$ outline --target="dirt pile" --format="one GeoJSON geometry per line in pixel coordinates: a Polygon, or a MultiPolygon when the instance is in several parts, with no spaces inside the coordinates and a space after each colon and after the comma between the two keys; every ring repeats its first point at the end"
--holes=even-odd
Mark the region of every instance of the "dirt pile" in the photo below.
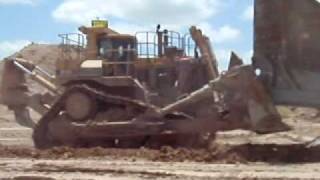
{"type": "Polygon", "coordinates": [[[320,148],[307,148],[303,145],[275,145],[269,144],[267,145],[247,144],[236,146],[224,146],[218,145],[212,149],[200,149],[196,150],[186,149],[177,149],[167,148],[159,150],[159,155],[153,160],[162,161],[175,161],[182,162],[186,161],[205,162],[241,163],[252,162],[259,162],[282,163],[290,163],[313,162],[320,162],[320,148]]]}
{"type": "Polygon", "coordinates": [[[163,147],[158,150],[147,149],[143,148],[139,149],[105,149],[100,147],[87,149],[77,148],[60,147],[47,150],[38,150],[31,148],[0,146],[0,157],[13,158],[23,158],[46,159],[69,159],[102,157],[114,159],[123,159],[133,161],[140,159],[144,159],[153,161],[168,162],[195,162],[218,163],[235,163],[258,162],[283,163],[320,162],[320,148],[307,148],[302,145],[260,145],[244,144],[246,145],[232,146],[217,146],[211,149],[191,149],[179,148],[163,147]]]}
{"type": "MultiPolygon", "coordinates": [[[[62,51],[59,45],[47,44],[39,44],[33,43],[28,45],[19,51],[9,57],[17,57],[25,59],[34,63],[34,64],[39,66],[51,74],[55,74],[55,65],[58,60],[61,56],[62,51]]],[[[46,91],[46,89],[45,89],[36,83],[29,79],[27,79],[28,86],[31,90],[33,92],[37,93],[46,91]]],[[[2,80],[1,75],[2,77],[3,67],[3,61],[0,61],[0,81],[2,80]]],[[[1,81],[0,84],[1,86],[1,81]]]]}
{"type": "Polygon", "coordinates": [[[59,45],[49,44],[39,44],[33,43],[28,45],[19,51],[9,57],[19,57],[31,61],[37,65],[39,65],[43,68],[52,73],[55,71],[55,64],[61,55],[61,49],[59,45]]]}
{"type": "Polygon", "coordinates": [[[131,158],[135,157],[140,158],[147,157],[145,158],[150,159],[157,155],[158,151],[154,150],[144,149],[115,149],[109,148],[111,149],[106,149],[98,147],[94,148],[80,148],[58,147],[46,150],[40,150],[32,148],[27,147],[13,146],[0,146],[0,157],[11,158],[23,158],[46,159],[62,159],[79,158],[102,157],[107,156],[105,157],[118,158],[131,158]]]}

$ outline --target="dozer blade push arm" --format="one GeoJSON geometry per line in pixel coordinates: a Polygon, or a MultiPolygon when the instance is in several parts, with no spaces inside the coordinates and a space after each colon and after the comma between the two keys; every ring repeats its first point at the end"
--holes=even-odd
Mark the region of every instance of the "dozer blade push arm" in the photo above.
{"type": "Polygon", "coordinates": [[[29,75],[31,79],[35,81],[50,91],[55,94],[59,94],[60,93],[59,90],[56,85],[51,82],[50,80],[54,79],[53,78],[52,76],[41,68],[37,66],[30,63],[23,59],[19,59],[17,58],[14,60],[12,60],[14,65],[19,69],[25,73],[25,74],[29,75]],[[51,79],[49,80],[40,75],[37,71],[38,71],[47,76],[47,77],[51,79]]]}

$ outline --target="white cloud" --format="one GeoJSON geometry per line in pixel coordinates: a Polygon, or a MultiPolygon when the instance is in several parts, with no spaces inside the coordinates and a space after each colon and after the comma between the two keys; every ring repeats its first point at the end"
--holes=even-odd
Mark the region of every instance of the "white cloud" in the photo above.
{"type": "Polygon", "coordinates": [[[8,5],[17,4],[21,4],[34,5],[39,1],[37,0],[0,0],[0,5],[3,4],[8,5]]]}
{"type": "Polygon", "coordinates": [[[127,34],[131,34],[136,32],[149,30],[154,29],[155,29],[155,27],[146,25],[138,25],[126,23],[116,22],[114,23],[112,23],[111,28],[115,30],[120,33],[127,34]]]}
{"type": "Polygon", "coordinates": [[[64,2],[57,7],[52,14],[56,20],[64,22],[71,22],[81,24],[87,24],[89,21],[98,17],[110,19],[111,18],[115,18],[118,20],[122,20],[131,22],[134,24],[153,24],[182,25],[189,25],[195,22],[200,22],[204,21],[215,14],[219,9],[219,5],[222,0],[166,0],[168,1],[160,0],[133,0],[129,1],[125,0],[107,0],[109,1],[101,0],[64,0],[64,2]]]}
{"type": "Polygon", "coordinates": [[[230,42],[239,38],[241,34],[240,30],[228,25],[223,26],[219,28],[214,28],[208,23],[214,16],[218,12],[225,6],[225,2],[222,0],[143,0],[133,0],[129,1],[125,0],[89,0],[65,0],[51,13],[54,19],[61,22],[74,23],[81,25],[89,25],[90,21],[98,17],[111,20],[110,27],[121,33],[126,33],[131,34],[138,31],[155,30],[155,24],[165,24],[165,28],[181,32],[187,32],[187,28],[192,25],[197,24],[215,43],[221,43],[230,42]]]}
{"type": "Polygon", "coordinates": [[[202,23],[198,25],[202,30],[205,35],[209,36],[209,37],[214,44],[219,44],[223,43],[230,42],[237,40],[240,38],[241,32],[240,30],[229,25],[225,25],[221,27],[216,29],[211,25],[207,23],[202,23]]]}
{"type": "Polygon", "coordinates": [[[212,38],[214,42],[219,43],[235,40],[239,38],[241,34],[240,30],[239,30],[228,25],[224,25],[226,26],[223,26],[217,30],[213,30],[212,36],[214,37],[212,38]]]}
{"type": "Polygon", "coordinates": [[[26,40],[16,40],[14,41],[4,41],[0,42],[0,59],[2,59],[11,55],[18,51],[27,45],[31,43],[30,41],[26,40]]]}
{"type": "Polygon", "coordinates": [[[255,6],[251,5],[247,7],[244,11],[242,15],[242,17],[244,20],[248,20],[252,21],[254,18],[254,7],[255,6]]]}

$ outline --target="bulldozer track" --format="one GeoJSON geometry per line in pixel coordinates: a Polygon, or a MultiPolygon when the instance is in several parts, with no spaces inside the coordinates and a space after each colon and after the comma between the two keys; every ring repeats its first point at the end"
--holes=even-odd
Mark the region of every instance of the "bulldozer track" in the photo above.
{"type": "MultiPolygon", "coordinates": [[[[74,92],[82,92],[87,93],[92,97],[98,101],[106,103],[111,106],[123,106],[124,113],[130,114],[126,117],[131,119],[119,119],[119,121],[130,121],[148,112],[153,111],[155,112],[159,110],[158,108],[140,101],[121,96],[111,95],[99,90],[90,87],[86,85],[74,85],[58,98],[52,107],[40,120],[36,126],[33,133],[34,146],[40,149],[46,149],[58,146],[72,146],[89,147],[97,145],[107,147],[115,147],[116,142],[116,147],[123,148],[138,148],[142,146],[145,146],[153,148],[159,148],[164,145],[177,146],[179,147],[184,146],[190,147],[191,146],[198,146],[199,135],[194,133],[190,134],[182,133],[168,133],[152,135],[129,135],[122,137],[115,136],[110,138],[104,138],[103,140],[80,138],[70,136],[76,136],[73,134],[68,134],[60,137],[65,139],[58,139],[52,136],[52,130],[49,129],[50,123],[58,119],[64,112],[64,101],[68,95],[74,92]],[[69,143],[67,139],[72,140],[73,141],[69,143]]],[[[138,121],[160,121],[160,123],[166,119],[165,117],[161,118],[149,118],[147,117],[139,119],[138,121]]],[[[91,126],[95,123],[96,119],[89,119],[81,123],[87,126],[91,126]]],[[[56,133],[65,133],[62,131],[68,131],[61,129],[55,129],[56,133]]],[[[93,126],[99,127],[99,123],[93,126]]]]}
{"type": "Polygon", "coordinates": [[[89,95],[99,101],[102,101],[109,104],[118,105],[123,105],[127,107],[129,106],[139,111],[142,113],[148,109],[156,110],[155,106],[148,105],[140,101],[131,99],[129,98],[112,95],[103,92],[96,89],[91,88],[86,85],[74,85],[58,98],[51,108],[40,120],[36,126],[34,130],[33,137],[34,143],[37,148],[43,149],[48,148],[59,145],[59,143],[54,140],[50,136],[48,127],[49,127],[50,122],[54,121],[59,115],[63,111],[64,105],[64,101],[68,95],[74,92],[80,92],[78,91],[89,93],[89,95]]]}

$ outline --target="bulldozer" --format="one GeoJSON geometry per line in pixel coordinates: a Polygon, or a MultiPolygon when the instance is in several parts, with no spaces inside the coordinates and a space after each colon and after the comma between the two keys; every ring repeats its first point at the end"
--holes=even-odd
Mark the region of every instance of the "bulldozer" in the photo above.
{"type": "Polygon", "coordinates": [[[89,147],[93,146],[116,147],[139,147],[144,146],[157,147],[168,144],[174,146],[201,146],[204,139],[211,138],[219,130],[247,129],[260,133],[270,133],[288,130],[288,126],[283,123],[275,105],[284,105],[318,107],[318,76],[319,32],[319,19],[314,18],[320,11],[319,2],[315,0],[302,1],[298,0],[255,0],[254,39],[254,54],[251,65],[244,65],[241,59],[236,54],[232,54],[228,71],[218,72],[218,62],[209,39],[201,30],[194,26],[189,29],[189,33],[185,35],[172,31],[164,30],[158,25],[155,32],[139,32],[134,35],[121,34],[110,28],[107,21],[94,20],[91,27],[80,27],[81,34],[62,34],[61,59],[57,62],[55,75],[49,74],[41,68],[26,60],[19,58],[10,58],[6,59],[2,80],[2,102],[14,111],[18,122],[25,123],[34,128],[33,138],[36,148],[49,148],[57,146],[89,147]],[[48,90],[45,94],[29,95],[25,75],[29,76],[48,90]],[[36,124],[30,118],[27,107],[31,107],[43,116],[36,124]]]}
{"type": "Polygon", "coordinates": [[[193,118],[183,114],[176,113],[163,117],[159,115],[148,118],[140,118],[145,114],[159,114],[160,108],[172,103],[195,90],[200,88],[219,75],[215,63],[215,57],[210,48],[209,40],[196,26],[190,29],[190,35],[181,36],[178,32],[162,30],[159,24],[155,32],[137,32],[135,36],[118,33],[110,28],[107,21],[99,20],[94,20],[91,27],[80,27],[79,31],[83,34],[64,34],[58,35],[62,38],[61,49],[61,57],[56,63],[56,70],[55,75],[51,75],[40,67],[22,58],[6,59],[2,80],[2,102],[15,112],[17,122],[25,126],[34,127],[34,141],[37,148],[46,148],[58,145],[80,146],[98,144],[108,146],[143,146],[148,139],[159,138],[163,136],[171,136],[172,142],[185,132],[172,133],[172,126],[170,120],[176,119],[180,122],[185,120],[189,121],[193,118]],[[26,82],[26,75],[49,91],[47,93],[30,95],[26,82]],[[32,120],[28,110],[28,106],[42,115],[38,123],[32,120]],[[138,36],[142,37],[143,41],[137,41],[138,36]],[[194,55],[187,57],[187,52],[194,55]],[[164,123],[165,118],[169,123],[164,123]],[[200,58],[199,53],[203,54],[200,58]]]}

